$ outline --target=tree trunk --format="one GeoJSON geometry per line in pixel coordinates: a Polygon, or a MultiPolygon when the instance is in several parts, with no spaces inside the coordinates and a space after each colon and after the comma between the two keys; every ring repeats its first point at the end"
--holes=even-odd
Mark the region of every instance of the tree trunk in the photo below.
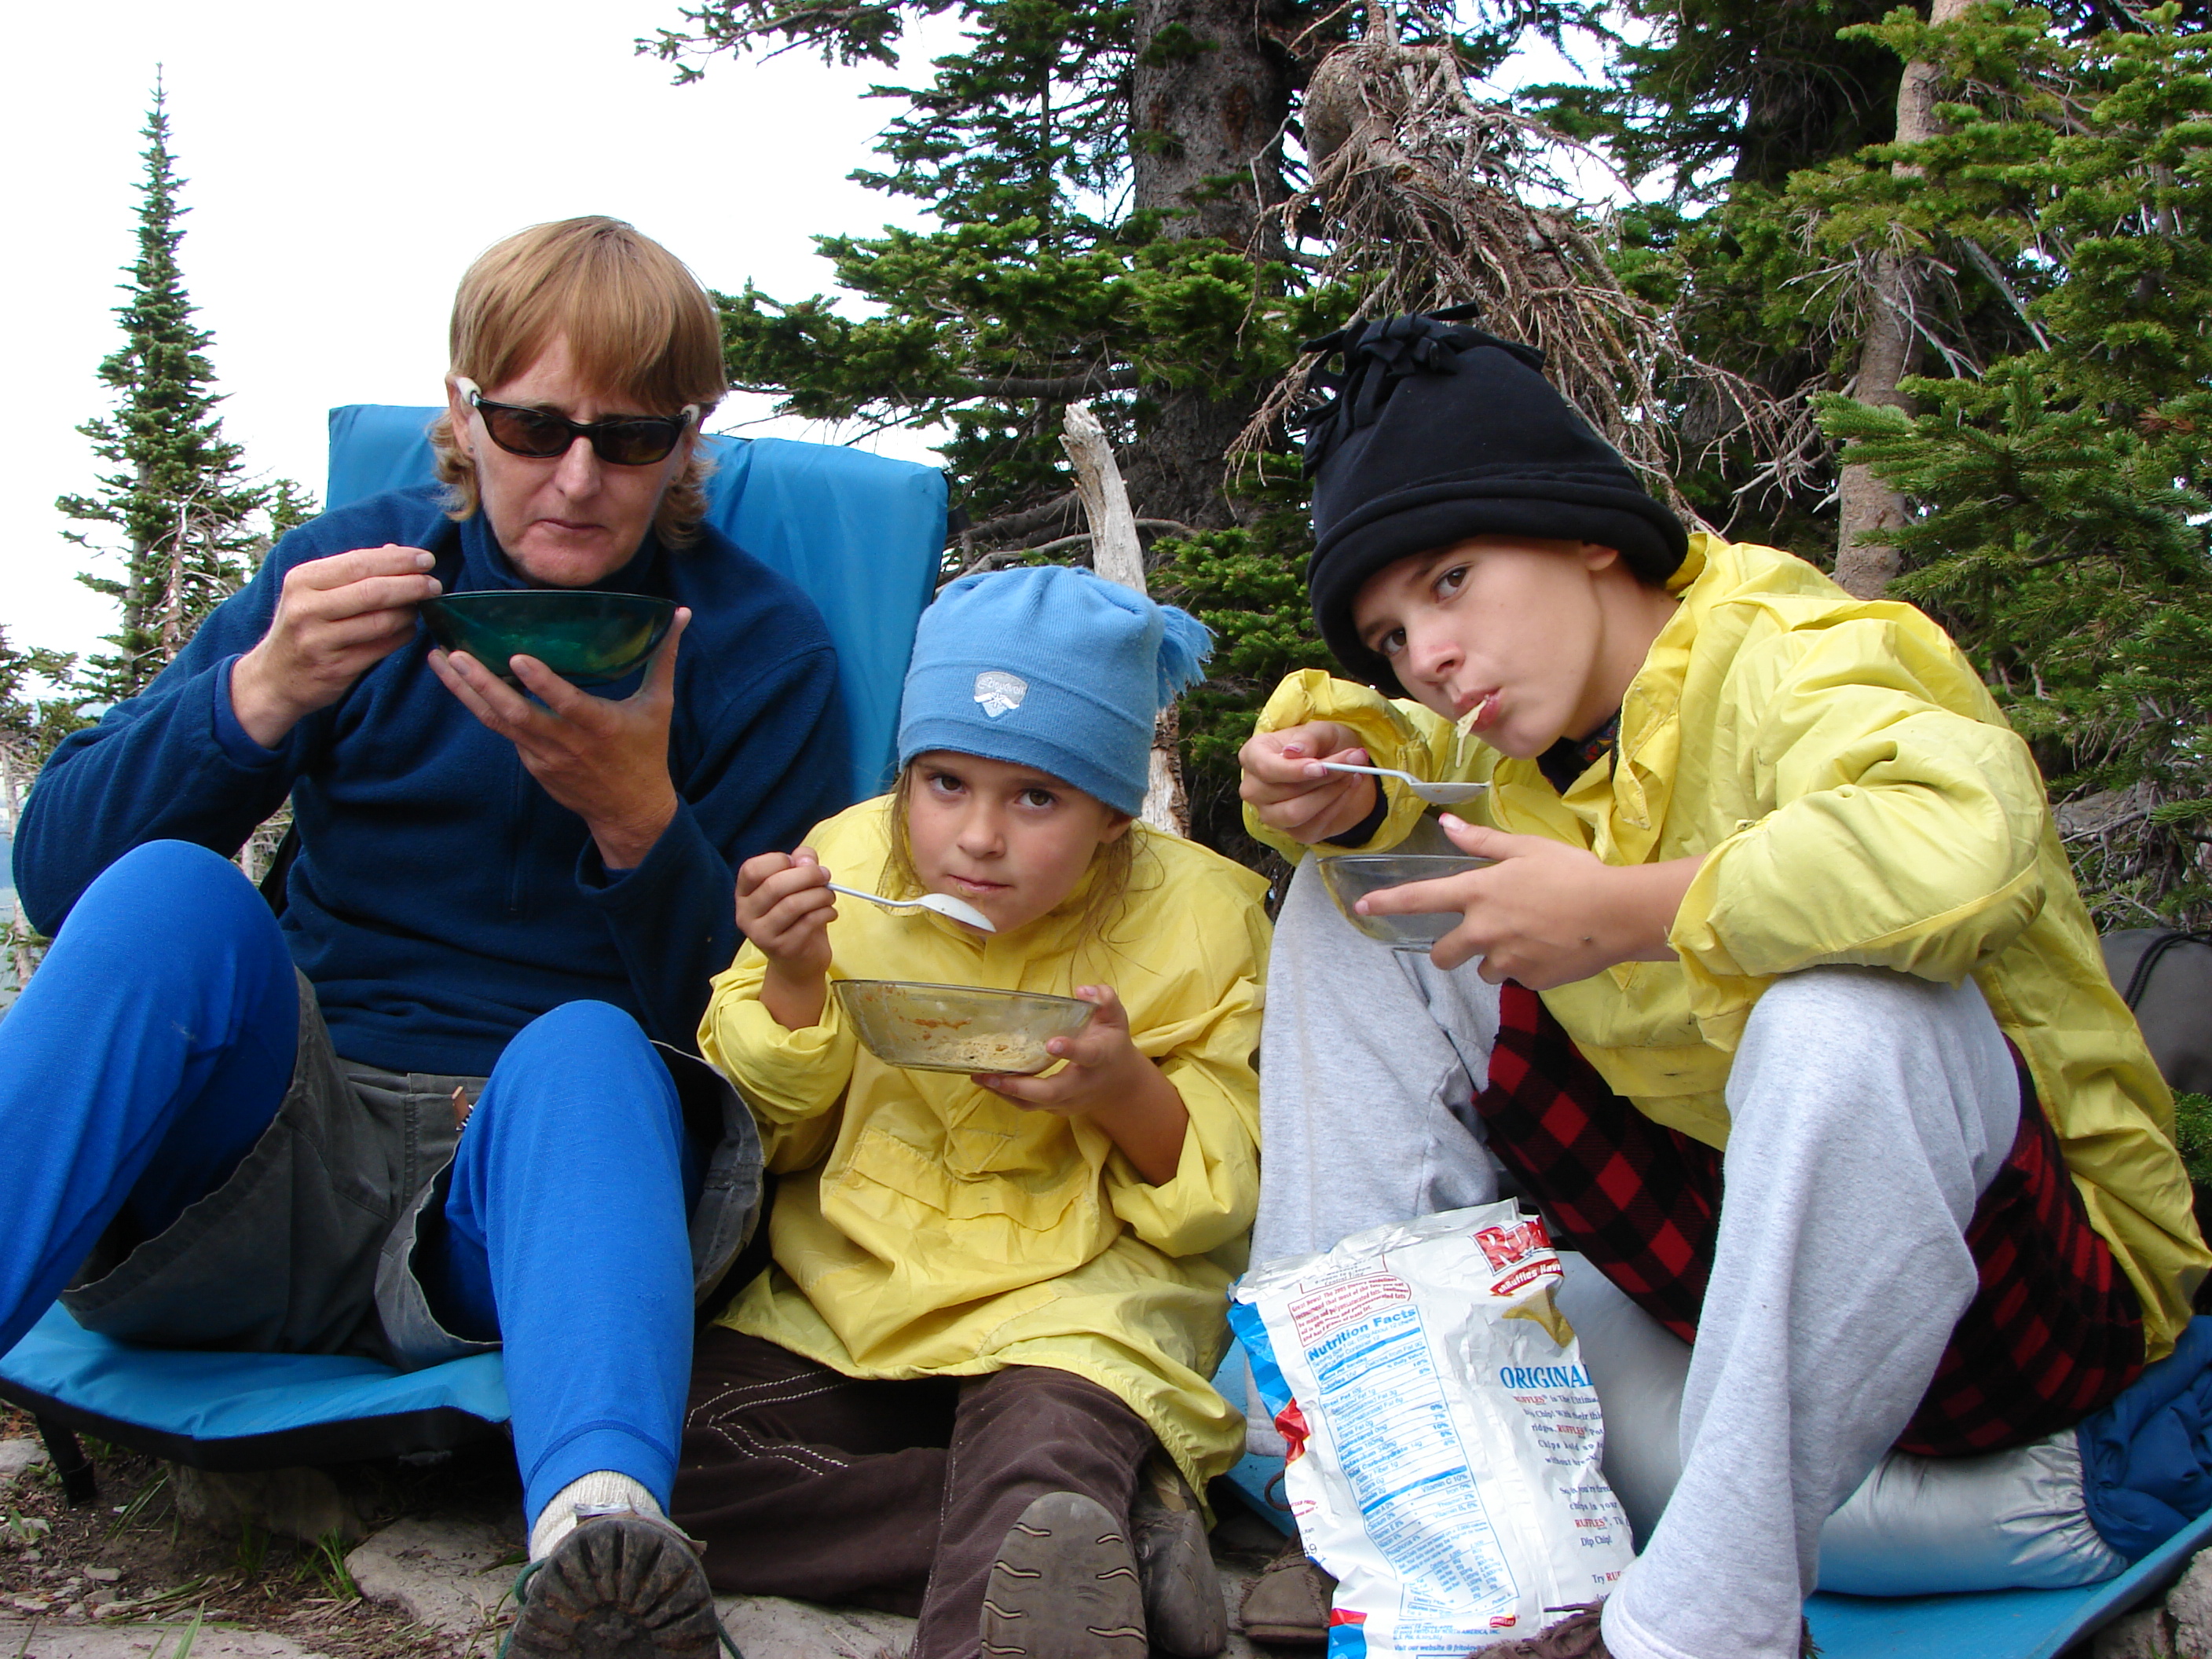
{"type": "MultiPolygon", "coordinates": [[[[1911,262],[1887,248],[1875,256],[1868,326],[1850,393],[1860,402],[1914,412],[1914,404],[1899,391],[1899,381],[1911,370],[1917,342],[1912,319],[1918,298],[1917,274],[1911,262]]],[[[1879,599],[1899,570],[1900,552],[1885,538],[1910,521],[1906,500],[1863,465],[1853,464],[1841,469],[1835,580],[1860,599],[1879,599]]],[[[1939,133],[1933,110],[1942,71],[1932,62],[1915,61],[1906,64],[1898,94],[1896,142],[1920,143],[1939,133]]],[[[1933,0],[1930,21],[1940,26],[1960,17],[1972,0],[1933,0]]],[[[1920,169],[1899,162],[1893,171],[1899,178],[1918,177],[1920,169]]]]}
{"type": "MultiPolygon", "coordinates": [[[[1066,405],[1062,445],[1069,455],[1091,532],[1095,573],[1144,594],[1147,592],[1143,552],[1127,490],[1103,428],[1086,403],[1066,405]]],[[[1150,760],[1148,788],[1140,817],[1152,827],[1187,837],[1190,819],[1177,753],[1179,730],[1172,702],[1158,717],[1150,760]]]]}
{"type": "MultiPolygon", "coordinates": [[[[1265,25],[1288,18],[1281,0],[1136,0],[1131,117],[1133,206],[1165,214],[1164,234],[1173,240],[1213,236],[1266,259],[1279,254],[1279,240],[1262,221],[1262,210],[1285,198],[1279,144],[1293,94],[1293,64],[1265,25]]],[[[1262,389],[1239,390],[1217,400],[1205,387],[1151,387],[1157,410],[1129,459],[1127,483],[1142,515],[1215,529],[1233,522],[1221,488],[1224,456],[1261,401],[1262,389]]]]}

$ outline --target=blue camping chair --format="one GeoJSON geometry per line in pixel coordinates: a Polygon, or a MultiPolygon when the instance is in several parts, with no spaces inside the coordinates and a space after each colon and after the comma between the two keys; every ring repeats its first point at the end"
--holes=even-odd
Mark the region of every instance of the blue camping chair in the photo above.
{"type": "MultiPolygon", "coordinates": [[[[232,1472],[441,1451],[501,1430],[509,1415],[500,1355],[480,1354],[406,1374],[361,1357],[168,1351],[132,1346],[84,1331],[57,1305],[0,1362],[0,1396],[36,1416],[72,1503],[94,1497],[92,1469],[74,1437],[79,1430],[200,1468],[232,1472]]],[[[916,623],[939,574],[946,521],[946,481],[936,470],[841,447],[781,440],[708,439],[717,469],[709,484],[708,520],[756,557],[798,582],[821,610],[836,649],[850,728],[854,799],[880,793],[890,775],[898,702],[916,623]]],[[[388,489],[429,482],[434,471],[426,429],[440,410],[355,404],[330,411],[330,507],[388,489]]]]}

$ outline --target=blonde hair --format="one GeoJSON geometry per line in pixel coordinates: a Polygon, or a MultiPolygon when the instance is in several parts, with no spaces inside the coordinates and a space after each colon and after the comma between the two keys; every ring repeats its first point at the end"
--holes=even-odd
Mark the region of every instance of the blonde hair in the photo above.
{"type": "MultiPolygon", "coordinates": [[[[1133,823],[1122,835],[1100,843],[1091,859],[1092,889],[1082,919],[1087,930],[1103,938],[1109,925],[1117,921],[1133,887],[1139,840],[1137,827],[1133,823]]],[[[916,763],[911,762],[899,772],[890,793],[890,843],[882,879],[893,896],[915,896],[927,890],[915,863],[908,819],[916,763]]]]}
{"type": "MultiPolygon", "coordinates": [[[[491,389],[522,374],[556,340],[565,338],[578,380],[593,391],[671,416],[688,404],[699,406],[701,424],[728,390],[714,305],[689,269],[662,246],[619,220],[594,216],[531,227],[495,244],[476,259],[459,285],[449,329],[450,373],[491,389]]],[[[679,546],[694,538],[705,511],[704,483],[713,466],[702,444],[662,497],[653,526],[665,542],[679,546]]],[[[449,410],[429,429],[440,478],[451,494],[450,517],[466,520],[480,507],[474,461],[459,446],[449,410]]]]}

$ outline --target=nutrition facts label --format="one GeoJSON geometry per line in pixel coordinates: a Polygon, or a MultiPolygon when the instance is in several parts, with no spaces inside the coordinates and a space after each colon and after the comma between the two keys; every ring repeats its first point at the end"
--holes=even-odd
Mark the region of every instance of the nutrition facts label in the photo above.
{"type": "Polygon", "coordinates": [[[1420,1316],[1403,1289],[1393,1296],[1384,1285],[1340,1285],[1330,1287],[1337,1310],[1357,1305],[1363,1314],[1309,1348],[1340,1461],[1373,1543],[1407,1585],[1419,1587],[1401,1610],[1398,1640],[1402,1650],[1416,1650],[1423,1611],[1450,1614],[1437,1632],[1440,1640],[1461,1632],[1460,1653],[1469,1613],[1510,1615],[1520,1595],[1481,1498],[1467,1448],[1457,1431],[1420,1316]]]}

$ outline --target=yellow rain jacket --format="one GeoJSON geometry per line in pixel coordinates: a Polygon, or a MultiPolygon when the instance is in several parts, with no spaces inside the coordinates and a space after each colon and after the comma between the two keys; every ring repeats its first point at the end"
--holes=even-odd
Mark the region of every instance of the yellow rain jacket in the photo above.
{"type": "MultiPolygon", "coordinates": [[[[1244,1420],[1209,1384],[1226,1345],[1226,1288],[1243,1266],[1258,1192],[1256,1052],[1268,929],[1261,878],[1209,850],[1139,825],[1127,908],[1101,933],[1088,923],[1089,877],[1060,907],[1012,933],[986,935],[927,913],[900,913],[848,899],[830,926],[834,978],[905,978],[1068,995],[1079,983],[1111,985],[1127,1010],[1133,1041],[1180,1091],[1190,1121],[1175,1177],[1155,1187],[1089,1121],[1018,1106],[954,1074],[892,1068],[860,1046],[833,994],[817,1026],[786,1031],[757,1000],[766,961],[750,943],[717,980],[700,1032],[703,1053],[751,1103],[778,1186],[769,1224],[774,1265],[743,1292],[720,1322],[853,1376],[893,1379],[986,1374],[1012,1364],[1049,1365],[1111,1390],[1142,1417],[1199,1492],[1242,1453],[1244,1420]]],[[[866,885],[885,867],[890,798],[860,804],[819,827],[807,842],[840,879],[866,885]]]]}
{"type": "MultiPolygon", "coordinates": [[[[2111,987],[2033,759],[1948,635],[1910,605],[1854,600],[1810,565],[1779,550],[1697,535],[1669,586],[1681,599],[1625,696],[1616,757],[1587,770],[1561,799],[1531,761],[1501,757],[1422,707],[1310,670],[1285,680],[1261,714],[1261,731],[1328,719],[1353,728],[1378,763],[1432,779],[1489,777],[1493,787],[1470,812],[1501,830],[1580,846],[1619,866],[1705,856],[1668,936],[1680,963],[1632,963],[1542,994],[1544,1000],[1607,1083],[1651,1118],[1718,1147],[1729,1132],[1722,1091],[1749,1010],[1773,976],[1817,964],[1873,964],[1954,984],[1971,975],[2029,1066],[2089,1216],[2140,1294],[2149,1360],[2170,1352],[2211,1258],[2193,1224],[2190,1182],[2172,1143],[2172,1103],[2130,1012],[2111,987]]],[[[1395,845],[1419,817],[1421,804],[1390,784],[1389,812],[1371,847],[1395,845]]],[[[1295,858],[1303,849],[1247,815],[1255,832],[1295,858]]]]}

